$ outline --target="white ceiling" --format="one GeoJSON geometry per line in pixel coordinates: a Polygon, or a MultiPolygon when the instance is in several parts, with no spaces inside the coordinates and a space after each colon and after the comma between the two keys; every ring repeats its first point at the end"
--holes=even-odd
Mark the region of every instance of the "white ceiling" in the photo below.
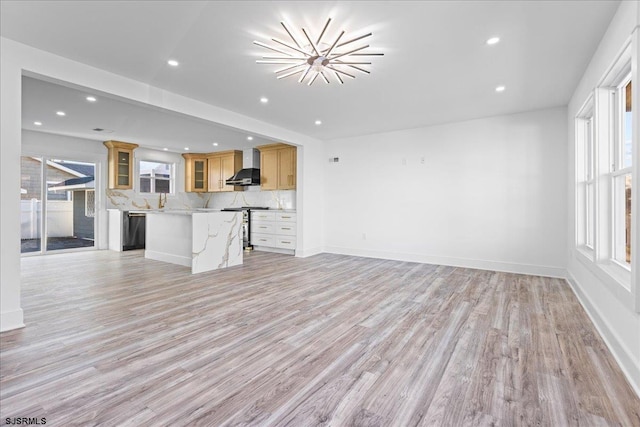
{"type": "MultiPolygon", "coordinates": [[[[13,40],[320,139],[332,139],[565,105],[618,6],[618,1],[367,1],[345,2],[220,1],[210,2],[170,1],[1,1],[1,35],[13,40]],[[329,16],[333,19],[327,35],[331,40],[343,28],[349,38],[371,31],[374,35],[366,40],[373,50],[383,52],[385,56],[372,58],[371,75],[360,74],[343,85],[318,81],[311,86],[298,83],[295,77],[277,81],[273,72],[278,66],[255,64],[256,59],[269,52],[251,43],[255,40],[268,42],[270,37],[287,38],[279,22],[284,20],[297,32],[302,27],[317,35],[329,16]],[[484,42],[493,35],[502,37],[499,44],[490,47],[484,42]],[[171,57],[181,62],[178,68],[169,67],[165,62],[171,57]],[[503,94],[494,91],[499,84],[507,86],[503,94]],[[266,106],[258,101],[263,95],[270,99],[266,106]],[[318,118],[324,123],[320,126],[313,124],[318,118]]],[[[123,102],[113,99],[96,103],[91,108],[104,108],[102,119],[76,124],[85,128],[63,130],[68,133],[102,140],[89,130],[96,126],[123,132],[147,134],[150,141],[167,134],[172,126],[191,126],[196,134],[194,141],[202,137],[207,145],[218,136],[208,136],[207,123],[171,114],[175,121],[163,117],[164,113],[130,105],[126,116],[110,117],[108,102],[123,102]]],[[[25,91],[25,127],[37,115],[68,107],[58,105],[57,98],[73,98],[37,82],[30,82],[25,91]]],[[[222,137],[245,144],[246,133],[215,127],[222,137]]],[[[175,148],[192,142],[186,136],[175,148]]],[[[88,110],[81,97],[77,108],[88,110]]],[[[181,130],[183,137],[191,131],[181,130]]]]}

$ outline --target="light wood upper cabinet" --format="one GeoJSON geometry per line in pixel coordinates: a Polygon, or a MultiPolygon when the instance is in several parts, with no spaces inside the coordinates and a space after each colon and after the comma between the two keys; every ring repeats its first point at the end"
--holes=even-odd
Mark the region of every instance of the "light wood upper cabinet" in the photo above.
{"type": "Polygon", "coordinates": [[[133,189],[133,165],[134,161],[133,152],[139,145],[130,143],[110,140],[103,143],[108,149],[108,189],[133,189]]]}
{"type": "Polygon", "coordinates": [[[265,151],[261,151],[260,156],[260,181],[262,190],[274,190],[278,189],[278,150],[267,150],[265,151]]]}
{"type": "Polygon", "coordinates": [[[266,190],[288,190],[296,188],[297,156],[297,147],[280,143],[261,146],[257,147],[261,154],[261,189],[266,190]]]}
{"type": "Polygon", "coordinates": [[[236,150],[227,151],[208,154],[208,173],[209,177],[208,184],[208,192],[219,192],[238,191],[243,190],[241,186],[226,185],[226,180],[230,178],[242,169],[242,151],[236,150]]]}
{"type": "Polygon", "coordinates": [[[207,155],[205,154],[191,153],[185,153],[181,155],[185,158],[185,192],[208,192],[208,168],[207,155]]]}

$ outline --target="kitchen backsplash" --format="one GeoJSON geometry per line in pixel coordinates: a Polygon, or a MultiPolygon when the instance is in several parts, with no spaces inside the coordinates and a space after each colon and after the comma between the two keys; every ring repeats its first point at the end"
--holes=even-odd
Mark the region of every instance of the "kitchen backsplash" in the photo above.
{"type": "Polygon", "coordinates": [[[255,206],[266,207],[273,209],[296,209],[296,190],[277,190],[275,191],[248,191],[220,193],[213,193],[211,199],[206,207],[217,209],[229,207],[255,206]]]}
{"type": "MultiPolygon", "coordinates": [[[[228,207],[254,206],[267,207],[274,209],[296,209],[296,190],[282,190],[280,191],[252,191],[217,193],[190,193],[182,192],[167,196],[164,207],[170,209],[182,209],[205,208],[221,209],[228,207]]],[[[113,208],[122,210],[153,209],[159,208],[159,195],[146,195],[137,193],[132,190],[108,190],[106,191],[107,201],[107,208],[113,208]]]]}

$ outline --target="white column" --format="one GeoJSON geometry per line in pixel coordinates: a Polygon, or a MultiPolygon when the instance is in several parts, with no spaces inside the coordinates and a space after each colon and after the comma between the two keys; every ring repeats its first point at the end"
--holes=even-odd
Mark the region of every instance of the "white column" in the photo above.
{"type": "Polygon", "coordinates": [[[20,304],[20,169],[21,143],[21,70],[14,57],[5,44],[5,39],[0,40],[0,49],[3,53],[0,63],[0,101],[0,203],[1,207],[0,224],[0,299],[0,332],[25,326],[23,320],[23,314],[20,304]]]}

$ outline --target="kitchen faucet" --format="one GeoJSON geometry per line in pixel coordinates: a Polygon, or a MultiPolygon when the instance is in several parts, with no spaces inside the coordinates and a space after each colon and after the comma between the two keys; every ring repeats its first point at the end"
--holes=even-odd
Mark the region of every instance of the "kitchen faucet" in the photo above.
{"type": "Polygon", "coordinates": [[[163,209],[166,203],[167,199],[167,193],[161,193],[160,193],[159,197],[158,206],[159,209],[163,209]],[[164,200],[163,198],[163,194],[164,194],[164,200]]]}

